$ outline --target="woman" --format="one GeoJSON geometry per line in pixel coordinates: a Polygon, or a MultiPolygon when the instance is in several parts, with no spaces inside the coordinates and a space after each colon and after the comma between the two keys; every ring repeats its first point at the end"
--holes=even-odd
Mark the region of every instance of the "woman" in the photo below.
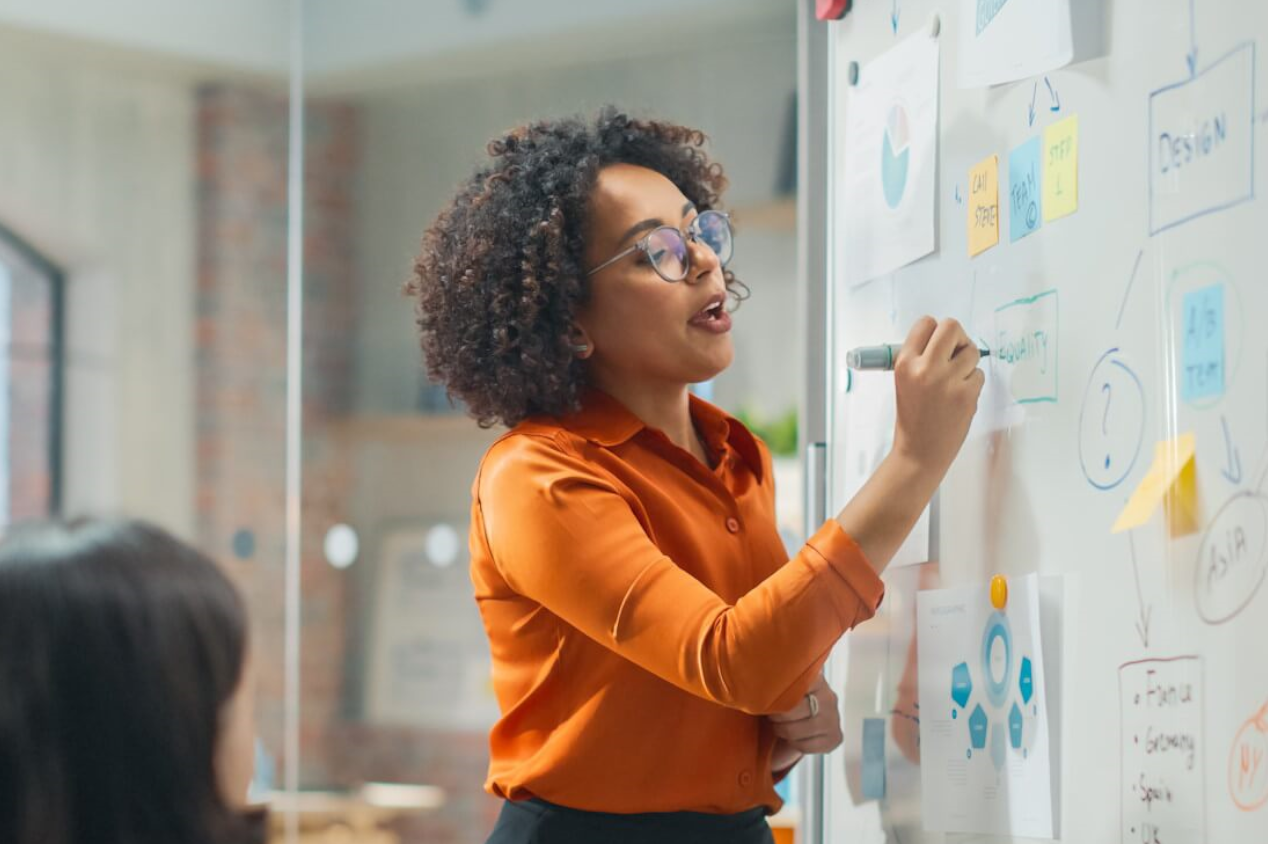
{"type": "Polygon", "coordinates": [[[159,529],[135,521],[81,521],[19,526],[0,543],[0,840],[8,844],[244,844],[266,840],[263,816],[244,807],[253,761],[252,705],[244,609],[232,585],[211,561],[159,529]]]}
{"type": "Polygon", "coordinates": [[[820,673],[829,651],[844,631],[873,615],[883,593],[878,575],[918,518],[964,440],[983,379],[976,349],[957,323],[922,319],[909,334],[896,366],[898,418],[893,451],[853,501],[788,561],[775,528],[771,459],[765,447],[735,419],[689,393],[688,385],[713,378],[731,363],[730,310],[748,291],[726,267],[732,252],[730,222],[717,208],[726,179],[702,151],[702,133],[672,124],[634,120],[608,109],[591,124],[572,118],[524,126],[489,144],[493,161],[474,175],[427,231],[411,282],[428,370],[485,426],[501,423],[512,429],[488,450],[474,483],[471,538],[473,582],[495,662],[493,677],[502,715],[492,732],[488,790],[507,799],[490,842],[769,842],[765,815],[781,805],[773,787],[803,753],[827,752],[842,739],[836,700],[820,673]]]}

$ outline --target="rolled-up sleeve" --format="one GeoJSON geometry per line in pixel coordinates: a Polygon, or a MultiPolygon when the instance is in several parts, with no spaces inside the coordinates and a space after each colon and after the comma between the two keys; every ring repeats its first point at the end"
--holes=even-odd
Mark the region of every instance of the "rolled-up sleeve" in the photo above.
{"type": "Polygon", "coordinates": [[[595,641],[659,677],[695,695],[753,715],[787,711],[805,694],[841,634],[873,615],[883,596],[883,585],[857,545],[834,521],[827,522],[793,558],[731,605],[661,552],[650,538],[633,502],[620,484],[552,438],[515,435],[502,441],[488,454],[476,486],[477,502],[487,544],[501,575],[512,589],[539,604],[595,641]]]}

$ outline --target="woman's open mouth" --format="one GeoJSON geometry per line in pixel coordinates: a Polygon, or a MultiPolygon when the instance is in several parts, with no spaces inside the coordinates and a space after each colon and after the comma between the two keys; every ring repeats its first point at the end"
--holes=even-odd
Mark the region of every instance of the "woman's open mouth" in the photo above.
{"type": "Polygon", "coordinates": [[[689,322],[690,325],[718,334],[729,332],[732,326],[731,315],[725,311],[725,297],[720,295],[710,300],[709,304],[695,315],[689,322]]]}

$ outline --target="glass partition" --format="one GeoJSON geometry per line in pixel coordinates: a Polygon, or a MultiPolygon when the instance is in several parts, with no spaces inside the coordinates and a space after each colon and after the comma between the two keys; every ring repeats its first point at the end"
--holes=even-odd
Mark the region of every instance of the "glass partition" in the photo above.
{"type": "Polygon", "coordinates": [[[0,524],[46,514],[126,514],[154,521],[207,551],[232,574],[249,603],[258,684],[256,797],[272,804],[275,841],[483,842],[500,806],[483,791],[489,727],[497,716],[485,641],[467,573],[469,490],[480,456],[499,432],[480,429],[424,377],[410,302],[401,297],[423,231],[496,133],[530,119],[593,111],[605,104],[702,128],[732,182],[726,201],[737,227],[736,272],[754,291],[736,319],[737,364],[700,392],[756,427],[776,452],[781,526],[797,541],[801,487],[795,437],[800,371],[795,244],[795,14],[780,3],[648,0],[637,8],[547,0],[529,5],[489,0],[420,4],[232,0],[218,5],[142,0],[135,16],[17,2],[0,11],[0,399],[0,524]]]}
{"type": "Polygon", "coordinates": [[[166,2],[130,3],[131,15],[90,4],[9,3],[0,14],[0,320],[0,525],[40,515],[128,515],[153,521],[206,551],[229,571],[248,600],[258,677],[259,795],[276,786],[284,754],[285,430],[289,22],[286,4],[166,2]]]}

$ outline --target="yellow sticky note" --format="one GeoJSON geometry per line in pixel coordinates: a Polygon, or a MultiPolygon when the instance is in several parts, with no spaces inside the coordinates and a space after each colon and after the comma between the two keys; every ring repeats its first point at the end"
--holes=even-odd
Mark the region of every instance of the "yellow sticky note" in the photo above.
{"type": "Polygon", "coordinates": [[[1072,116],[1050,126],[1044,131],[1043,172],[1043,198],[1042,205],[1044,222],[1051,221],[1074,213],[1078,207],[1078,115],[1072,116]]]}
{"type": "Polygon", "coordinates": [[[993,154],[970,169],[969,180],[970,186],[967,223],[969,257],[975,256],[999,243],[998,156],[993,154]]]}
{"type": "Polygon", "coordinates": [[[1195,446],[1195,434],[1187,433],[1173,439],[1157,443],[1153,463],[1113,525],[1112,532],[1116,533],[1140,526],[1147,522],[1156,508],[1163,503],[1172,537],[1194,533],[1198,528],[1195,446]]]}

